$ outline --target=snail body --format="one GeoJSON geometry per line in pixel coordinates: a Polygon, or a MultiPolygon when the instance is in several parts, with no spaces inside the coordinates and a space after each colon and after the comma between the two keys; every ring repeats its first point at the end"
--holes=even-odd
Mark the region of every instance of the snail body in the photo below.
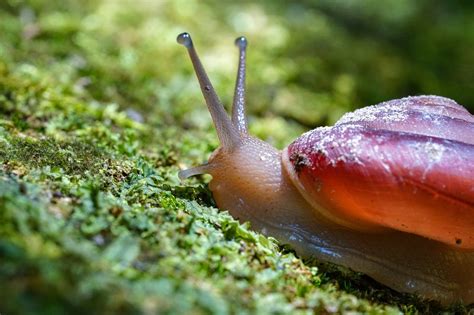
{"type": "Polygon", "coordinates": [[[245,55],[246,41],[242,36],[236,42],[241,51],[231,119],[227,116],[200,62],[188,33],[178,35],[178,41],[187,48],[222,145],[211,156],[207,164],[181,171],[180,178],[206,173],[213,176],[209,185],[218,206],[229,211],[235,217],[242,221],[250,221],[253,227],[284,242],[290,243],[300,255],[339,264],[364,273],[395,290],[414,293],[446,303],[461,301],[465,303],[474,303],[474,161],[474,117],[464,107],[449,99],[436,96],[408,97],[367,107],[345,115],[334,126],[317,128],[302,135],[282,151],[248,134],[245,112],[245,55]]]}

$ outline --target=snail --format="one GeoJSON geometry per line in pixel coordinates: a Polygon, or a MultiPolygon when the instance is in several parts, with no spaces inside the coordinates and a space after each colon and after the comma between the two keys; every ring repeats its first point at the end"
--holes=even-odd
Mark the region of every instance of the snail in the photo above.
{"type": "Polygon", "coordinates": [[[245,104],[246,38],[238,37],[236,43],[239,49],[239,62],[231,118],[227,115],[201,63],[188,33],[181,33],[176,40],[186,47],[190,57],[218,135],[220,146],[210,157],[207,164],[178,172],[181,179],[200,174],[210,174],[212,178],[209,187],[218,206],[229,211],[232,216],[242,221],[250,221],[253,228],[292,245],[299,255],[345,266],[368,275],[381,283],[401,292],[416,293],[425,298],[435,299],[445,304],[459,301],[470,304],[474,302],[474,116],[453,100],[437,96],[417,96],[398,99],[363,108],[346,114],[332,127],[320,127],[305,133],[281,151],[248,134],[245,104]]]}

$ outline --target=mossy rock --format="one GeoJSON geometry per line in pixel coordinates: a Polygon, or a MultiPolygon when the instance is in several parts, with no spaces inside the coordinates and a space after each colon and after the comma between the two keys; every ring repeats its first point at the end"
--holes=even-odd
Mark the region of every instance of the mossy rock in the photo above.
{"type": "MultiPolygon", "coordinates": [[[[237,30],[248,33],[251,45],[249,60],[249,107],[252,132],[281,148],[303,131],[321,124],[334,122],[343,112],[364,104],[378,102],[382,92],[387,98],[421,87],[412,83],[394,83],[381,92],[359,71],[368,60],[361,52],[369,50],[377,64],[397,68],[403,75],[412,65],[392,51],[393,42],[428,4],[390,1],[398,15],[377,18],[391,25],[375,32],[373,24],[366,24],[366,37],[355,50],[357,66],[352,67],[341,53],[364,36],[350,32],[345,23],[356,23],[343,4],[291,5],[269,1],[261,4],[224,5],[219,2],[81,1],[24,1],[8,0],[0,4],[0,25],[3,30],[0,51],[0,313],[5,314],[118,314],[167,313],[174,314],[361,313],[380,314],[452,312],[473,312],[468,306],[455,305],[445,310],[435,302],[397,293],[360,274],[335,266],[300,259],[288,246],[254,231],[249,224],[240,224],[225,211],[217,209],[207,186],[208,177],[193,178],[183,183],[176,177],[179,169],[202,163],[217,146],[217,140],[182,48],[175,44],[175,35],[184,29],[195,30],[198,47],[213,46],[203,50],[203,59],[228,105],[230,98],[236,53],[231,41],[237,30]],[[262,28],[253,29],[244,22],[255,18],[262,28]],[[315,22],[294,36],[303,20],[315,22]],[[310,52],[319,39],[321,55],[310,52]],[[385,39],[375,46],[368,37],[385,39]],[[343,60],[344,70],[334,62],[336,57],[343,60]],[[340,55],[327,59],[330,50],[340,55]],[[313,79],[308,70],[321,73],[313,79]],[[295,102],[293,110],[283,104],[295,102]],[[341,42],[330,43],[336,35],[341,42]],[[301,114],[312,109],[313,115],[301,114]]],[[[431,66],[436,63],[437,53],[430,50],[431,58],[417,79],[424,83],[419,93],[448,82],[439,92],[454,97],[463,84],[454,86],[455,73],[448,78],[434,78],[431,66]]],[[[455,10],[449,15],[452,27],[470,48],[467,34],[474,34],[474,25],[466,29],[468,17],[474,15],[472,7],[468,4],[462,14],[455,10]]],[[[458,100],[473,103],[474,91],[464,89],[458,100]]],[[[362,11],[368,15],[382,10],[375,1],[362,11]]],[[[425,34],[441,41],[435,30],[425,34]]],[[[388,74],[381,74],[382,82],[391,82],[388,74]]],[[[457,82],[471,80],[468,74],[457,82]]]]}

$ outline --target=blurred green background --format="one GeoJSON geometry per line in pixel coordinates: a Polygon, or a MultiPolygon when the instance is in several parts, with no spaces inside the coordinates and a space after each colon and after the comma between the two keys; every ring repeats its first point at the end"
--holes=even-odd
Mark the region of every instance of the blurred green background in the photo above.
{"type": "MultiPolygon", "coordinates": [[[[125,109],[133,109],[146,114],[146,118],[165,124],[185,123],[191,127],[207,124],[207,117],[186,52],[175,41],[176,35],[184,30],[191,33],[212,80],[224,103],[230,104],[237,61],[237,53],[232,40],[239,35],[246,35],[250,41],[248,61],[248,103],[250,116],[264,117],[277,130],[285,127],[288,122],[295,122],[304,129],[335,122],[344,112],[383,101],[410,95],[433,94],[450,97],[474,111],[474,3],[470,1],[393,0],[382,1],[268,1],[232,3],[228,1],[163,1],[141,0],[27,1],[7,0],[0,3],[2,38],[0,45],[0,56],[5,63],[19,62],[47,67],[56,81],[73,82],[76,94],[91,96],[99,101],[116,103],[125,109]]],[[[256,127],[254,131],[265,138],[265,133],[256,127]]],[[[297,136],[302,129],[298,128],[291,135],[297,136]]]]}
{"type": "MultiPolygon", "coordinates": [[[[53,314],[88,313],[92,314],[275,313],[368,313],[372,314],[433,313],[444,309],[437,303],[394,292],[362,275],[315,268],[314,263],[299,259],[289,247],[253,231],[248,225],[238,223],[225,212],[217,210],[206,185],[208,177],[196,177],[180,183],[176,174],[181,169],[202,163],[219,144],[185,49],[176,43],[176,36],[183,31],[191,33],[203,62],[224,104],[231,104],[237,61],[237,51],[232,42],[241,34],[249,38],[247,100],[251,132],[281,149],[308,129],[336,122],[346,111],[407,95],[436,94],[454,99],[474,113],[474,1],[345,0],[240,2],[184,0],[175,1],[143,0],[1,0],[0,5],[0,313],[53,314]]],[[[450,311],[468,312],[469,307],[456,304],[450,311]]]]}

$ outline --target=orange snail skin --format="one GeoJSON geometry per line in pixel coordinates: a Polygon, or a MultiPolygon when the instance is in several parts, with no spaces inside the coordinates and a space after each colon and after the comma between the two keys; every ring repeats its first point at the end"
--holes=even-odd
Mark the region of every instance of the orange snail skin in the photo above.
{"type": "Polygon", "coordinates": [[[447,304],[460,301],[467,304],[474,302],[474,116],[453,100],[437,96],[422,96],[402,98],[363,108],[346,114],[333,127],[321,127],[305,133],[282,151],[248,134],[245,110],[245,63],[247,42],[243,36],[236,40],[240,55],[231,119],[227,115],[216,94],[199,59],[189,34],[181,33],[176,40],[187,48],[218,135],[221,145],[211,156],[207,164],[179,172],[180,179],[203,173],[212,175],[210,188],[218,206],[242,221],[250,221],[254,228],[293,246],[300,255],[342,265],[363,273],[398,291],[413,293],[447,304]]]}

